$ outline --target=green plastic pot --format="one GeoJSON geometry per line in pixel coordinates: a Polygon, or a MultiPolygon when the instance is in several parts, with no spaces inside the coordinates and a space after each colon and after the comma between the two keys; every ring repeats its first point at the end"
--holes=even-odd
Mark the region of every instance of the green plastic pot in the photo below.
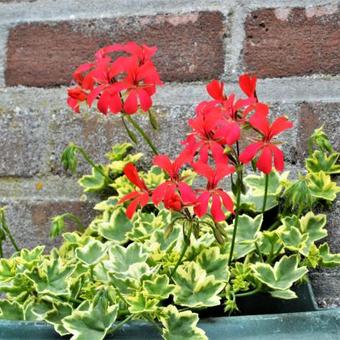
{"type": "MultiPolygon", "coordinates": [[[[218,315],[219,309],[211,309],[212,316],[208,317],[201,316],[200,326],[211,340],[239,339],[278,340],[307,340],[340,340],[340,308],[332,309],[318,309],[310,285],[304,285],[296,289],[299,298],[294,300],[282,300],[272,299],[267,296],[258,295],[246,298],[240,302],[240,306],[247,315],[226,317],[218,315]],[[255,310],[259,314],[254,314],[255,310]]],[[[0,320],[0,339],[15,340],[61,339],[50,325],[40,322],[12,321],[0,320]]],[[[162,339],[156,327],[149,323],[140,321],[132,321],[108,339],[126,339],[137,340],[162,339]]]]}

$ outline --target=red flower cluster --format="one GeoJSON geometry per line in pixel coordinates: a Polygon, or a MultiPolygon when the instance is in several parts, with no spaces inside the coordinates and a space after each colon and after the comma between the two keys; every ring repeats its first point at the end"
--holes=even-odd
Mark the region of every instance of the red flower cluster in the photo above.
{"type": "Polygon", "coordinates": [[[149,110],[152,105],[152,101],[151,97],[155,94],[156,86],[162,85],[159,75],[151,59],[156,52],[157,48],[144,45],[140,46],[134,42],[130,42],[124,45],[116,44],[102,48],[96,53],[94,62],[82,64],[73,74],[73,78],[77,85],[73,88],[69,88],[67,103],[75,112],[79,112],[79,104],[84,101],[90,108],[95,100],[97,100],[97,109],[104,114],[110,112],[114,114],[121,112],[128,114],[135,114],[140,107],[144,112],[149,110]],[[110,55],[113,53],[118,53],[118,58],[112,59],[110,55]]]}
{"type": "Polygon", "coordinates": [[[268,119],[269,107],[258,101],[256,93],[256,78],[245,74],[239,77],[239,85],[241,89],[248,97],[236,100],[234,94],[227,96],[224,92],[224,83],[214,80],[207,85],[207,91],[213,99],[200,103],[195,110],[196,116],[188,122],[191,130],[183,142],[185,148],[173,162],[166,155],[157,155],[154,159],[154,164],[162,169],[168,176],[167,180],[156,188],[149,190],[137,175],[137,171],[133,165],[129,164],[124,171],[126,175],[135,186],[141,191],[136,191],[123,197],[120,202],[132,200],[127,210],[128,217],[132,216],[138,205],[142,207],[150,202],[157,206],[161,203],[168,209],[178,211],[189,208],[196,216],[201,217],[209,213],[216,223],[226,219],[226,212],[234,213],[234,204],[228,193],[219,186],[220,182],[245,164],[258,157],[256,164],[258,169],[266,174],[270,173],[274,164],[275,170],[282,171],[284,166],[283,153],[273,141],[274,137],[293,125],[286,117],[279,117],[271,125],[268,119]],[[181,175],[181,169],[185,166],[190,166],[196,174],[206,179],[206,188],[193,188],[185,182],[181,175]],[[238,141],[240,140],[242,128],[250,126],[259,134],[259,138],[254,140],[240,154],[238,141]]]}

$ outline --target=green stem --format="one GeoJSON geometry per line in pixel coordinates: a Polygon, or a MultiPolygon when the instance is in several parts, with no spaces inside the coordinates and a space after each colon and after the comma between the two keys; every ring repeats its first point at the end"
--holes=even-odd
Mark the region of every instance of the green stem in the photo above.
{"type": "Polygon", "coordinates": [[[243,293],[235,294],[236,297],[244,297],[253,295],[257,293],[261,290],[262,285],[261,284],[257,286],[254,290],[247,292],[243,293]]]}
{"type": "Polygon", "coordinates": [[[16,243],[16,242],[9,229],[7,225],[4,213],[2,213],[1,218],[1,222],[3,230],[5,231],[9,238],[12,244],[16,251],[20,251],[20,249],[16,243]]]}
{"type": "Polygon", "coordinates": [[[133,126],[138,132],[145,141],[150,147],[155,155],[158,155],[158,151],[156,147],[154,145],[149,137],[139,125],[130,115],[125,115],[125,116],[127,119],[133,126]]]}
{"type": "Polygon", "coordinates": [[[230,251],[228,263],[228,267],[229,266],[231,265],[234,249],[236,237],[237,230],[239,218],[239,212],[241,197],[241,190],[240,183],[238,183],[237,191],[236,204],[236,213],[234,222],[234,226],[230,251]]]}
{"type": "Polygon", "coordinates": [[[106,175],[98,165],[94,163],[92,159],[90,157],[85,151],[84,149],[78,146],[77,145],[77,149],[88,163],[104,177],[111,181],[110,177],[106,175]]]}
{"type": "Polygon", "coordinates": [[[72,220],[72,221],[76,223],[76,224],[81,230],[85,230],[85,226],[82,224],[80,219],[76,216],[71,213],[66,213],[62,216],[67,217],[72,220]]]}
{"type": "Polygon", "coordinates": [[[268,229],[268,231],[271,231],[276,228],[281,224],[281,221],[279,220],[277,221],[271,225],[268,229]]]}
{"type": "Polygon", "coordinates": [[[268,188],[269,178],[269,174],[265,174],[265,188],[264,197],[263,201],[262,214],[264,214],[266,207],[267,200],[268,188]]]}
{"type": "MultiPolygon", "coordinates": [[[[176,272],[176,271],[178,267],[181,263],[184,256],[189,246],[189,242],[185,242],[184,240],[184,246],[182,250],[179,258],[175,266],[170,275],[170,280],[176,272]]],[[[188,237],[190,241],[191,229],[192,231],[192,226],[191,225],[188,234],[189,235],[188,237]]]]}
{"type": "Polygon", "coordinates": [[[130,315],[125,319],[120,322],[113,328],[108,331],[107,334],[111,334],[115,332],[121,328],[124,324],[128,322],[133,318],[133,314],[130,315]]]}
{"type": "Polygon", "coordinates": [[[127,301],[124,297],[120,292],[118,288],[112,283],[111,282],[111,287],[112,285],[114,289],[115,287],[115,291],[119,298],[128,306],[128,302],[127,301]]]}
{"type": "Polygon", "coordinates": [[[264,261],[261,251],[257,242],[255,240],[255,246],[258,254],[260,258],[261,262],[265,262],[264,261]]]}
{"type": "Polygon", "coordinates": [[[1,240],[0,245],[0,258],[4,257],[3,256],[2,242],[1,240]]]}
{"type": "Polygon", "coordinates": [[[145,318],[150,322],[157,328],[160,333],[162,332],[162,330],[160,326],[158,325],[156,321],[152,319],[153,318],[147,315],[145,315],[145,318]]]}

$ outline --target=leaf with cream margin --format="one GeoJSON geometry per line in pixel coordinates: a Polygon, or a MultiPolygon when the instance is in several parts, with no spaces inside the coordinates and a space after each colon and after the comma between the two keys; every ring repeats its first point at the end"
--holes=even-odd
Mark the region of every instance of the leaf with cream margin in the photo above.
{"type": "Polygon", "coordinates": [[[176,307],[171,305],[165,308],[164,307],[160,320],[164,327],[163,330],[162,335],[165,340],[208,340],[207,336],[206,336],[204,331],[197,326],[199,319],[198,315],[189,311],[178,311],[176,307]]]}
{"type": "Polygon", "coordinates": [[[298,267],[299,263],[299,259],[297,255],[293,255],[289,256],[284,256],[272,267],[270,264],[258,262],[258,263],[252,265],[252,269],[255,277],[260,281],[269,287],[275,290],[286,290],[290,288],[293,284],[304,276],[308,271],[306,266],[298,267]]]}
{"type": "Polygon", "coordinates": [[[99,293],[94,300],[85,311],[84,308],[75,310],[73,312],[70,316],[63,318],[62,324],[65,329],[73,335],[71,340],[102,340],[116,319],[118,312],[118,305],[109,305],[107,297],[103,294],[99,293]]]}
{"type": "Polygon", "coordinates": [[[226,284],[220,281],[216,281],[213,275],[207,275],[206,271],[202,269],[200,265],[194,262],[186,262],[178,267],[175,275],[173,279],[175,282],[176,286],[174,294],[174,299],[175,303],[184,306],[195,308],[215,306],[220,304],[220,298],[219,294],[223,289],[226,284]]]}

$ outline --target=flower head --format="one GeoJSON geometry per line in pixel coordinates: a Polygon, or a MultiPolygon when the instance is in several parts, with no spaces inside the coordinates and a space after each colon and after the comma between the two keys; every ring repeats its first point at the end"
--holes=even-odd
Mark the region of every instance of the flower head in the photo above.
{"type": "Polygon", "coordinates": [[[276,170],[283,171],[284,167],[284,153],[278,148],[277,143],[273,142],[273,139],[282,132],[292,127],[294,125],[285,117],[279,117],[271,124],[269,123],[266,112],[269,110],[260,110],[255,112],[249,120],[250,125],[261,134],[261,139],[255,141],[244,149],[239,158],[241,163],[247,164],[258,155],[258,159],[256,165],[259,170],[267,174],[271,173],[273,162],[276,170]]]}
{"type": "Polygon", "coordinates": [[[145,183],[140,177],[136,168],[131,162],[124,167],[124,173],[131,183],[132,183],[139,189],[131,192],[119,200],[118,205],[127,201],[131,201],[126,210],[127,217],[131,219],[139,205],[142,208],[148,204],[151,193],[147,187],[145,183]]]}
{"type": "Polygon", "coordinates": [[[212,216],[216,223],[225,220],[226,216],[223,211],[222,207],[231,212],[234,212],[233,206],[233,202],[229,195],[224,191],[220,188],[217,187],[219,183],[225,176],[229,175],[235,171],[235,168],[232,166],[224,164],[217,164],[215,170],[207,164],[201,162],[193,163],[193,167],[196,172],[207,179],[207,184],[206,189],[201,190],[195,207],[194,210],[197,216],[201,217],[207,213],[210,200],[211,204],[210,211],[212,216]]]}
{"type": "Polygon", "coordinates": [[[68,103],[71,108],[78,113],[79,109],[79,102],[87,100],[89,107],[97,100],[97,109],[104,114],[110,112],[114,114],[121,112],[128,114],[134,114],[140,109],[145,112],[149,110],[152,104],[152,97],[156,91],[156,87],[162,84],[157,71],[151,59],[157,50],[155,47],[149,47],[145,45],[139,45],[133,41],[126,44],[116,44],[104,47],[96,53],[94,62],[80,65],[73,75],[73,78],[77,84],[76,88],[70,89],[68,103]],[[82,91],[86,98],[74,96],[75,91],[82,91]],[[119,56],[114,59],[109,55],[113,53],[123,53],[123,56],[119,56]]]}

